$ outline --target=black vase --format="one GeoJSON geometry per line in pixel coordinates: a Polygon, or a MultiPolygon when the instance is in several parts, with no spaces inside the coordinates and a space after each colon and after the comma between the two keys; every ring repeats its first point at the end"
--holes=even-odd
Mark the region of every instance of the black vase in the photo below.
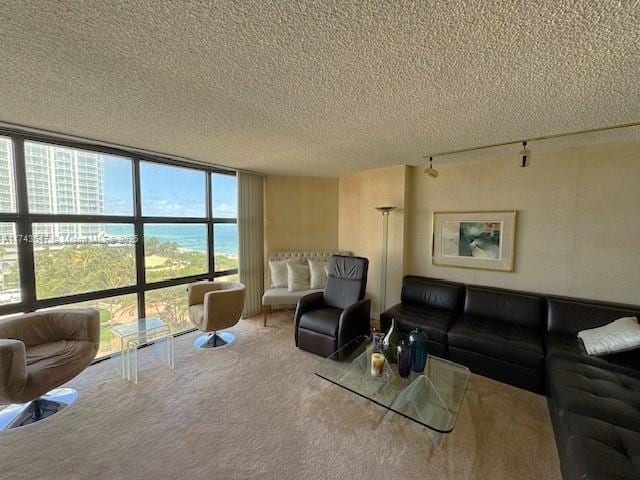
{"type": "Polygon", "coordinates": [[[403,378],[409,377],[411,370],[411,347],[408,341],[402,340],[397,347],[397,357],[398,371],[399,375],[403,378]]]}
{"type": "Polygon", "coordinates": [[[424,372],[428,354],[428,338],[425,332],[418,329],[414,329],[409,336],[409,342],[411,346],[411,367],[413,371],[420,373],[424,372]]]}

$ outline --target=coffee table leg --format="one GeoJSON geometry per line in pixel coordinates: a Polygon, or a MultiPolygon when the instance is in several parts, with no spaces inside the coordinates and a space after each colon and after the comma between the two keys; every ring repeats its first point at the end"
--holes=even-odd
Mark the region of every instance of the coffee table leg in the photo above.
{"type": "Polygon", "coordinates": [[[138,382],[138,343],[134,341],[130,341],[127,346],[127,380],[135,384],[139,383],[138,382]]]}

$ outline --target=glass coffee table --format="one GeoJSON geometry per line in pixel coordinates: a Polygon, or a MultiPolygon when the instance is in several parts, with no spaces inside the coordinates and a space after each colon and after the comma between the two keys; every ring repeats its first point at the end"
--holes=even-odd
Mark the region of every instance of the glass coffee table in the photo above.
{"type": "Polygon", "coordinates": [[[385,361],[383,372],[379,378],[371,375],[371,356],[374,351],[373,344],[370,337],[363,336],[356,339],[322,361],[315,370],[316,375],[369,400],[389,410],[437,432],[448,433],[452,431],[462,404],[470,377],[470,370],[463,366],[441,358],[429,356],[425,370],[422,374],[412,373],[407,379],[399,376],[396,365],[385,361]]]}
{"type": "Polygon", "coordinates": [[[141,318],[131,323],[112,326],[110,330],[112,347],[112,357],[119,357],[119,361],[112,363],[117,373],[125,380],[134,383],[138,383],[138,347],[144,344],[150,344],[160,358],[170,369],[174,369],[174,353],[173,336],[169,325],[164,321],[158,318],[141,318]]]}

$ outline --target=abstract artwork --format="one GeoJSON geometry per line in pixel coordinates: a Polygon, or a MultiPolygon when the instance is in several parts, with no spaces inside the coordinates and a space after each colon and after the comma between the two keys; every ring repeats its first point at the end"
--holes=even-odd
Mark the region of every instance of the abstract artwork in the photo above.
{"type": "Polygon", "coordinates": [[[433,263],[439,265],[509,271],[513,271],[513,261],[515,241],[515,233],[516,211],[498,211],[494,212],[434,212],[432,249],[433,263]]]}

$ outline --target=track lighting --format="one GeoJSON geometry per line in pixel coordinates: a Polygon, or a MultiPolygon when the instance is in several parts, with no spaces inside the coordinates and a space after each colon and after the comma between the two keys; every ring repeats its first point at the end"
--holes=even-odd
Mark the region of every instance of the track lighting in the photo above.
{"type": "Polygon", "coordinates": [[[522,144],[522,149],[520,152],[520,166],[523,167],[528,167],[529,165],[530,158],[531,154],[531,150],[527,148],[527,141],[523,141],[522,144]]]}
{"type": "Polygon", "coordinates": [[[432,158],[430,155],[429,160],[429,167],[424,169],[424,174],[425,174],[433,178],[437,178],[439,174],[437,170],[432,167],[432,158]]]}

